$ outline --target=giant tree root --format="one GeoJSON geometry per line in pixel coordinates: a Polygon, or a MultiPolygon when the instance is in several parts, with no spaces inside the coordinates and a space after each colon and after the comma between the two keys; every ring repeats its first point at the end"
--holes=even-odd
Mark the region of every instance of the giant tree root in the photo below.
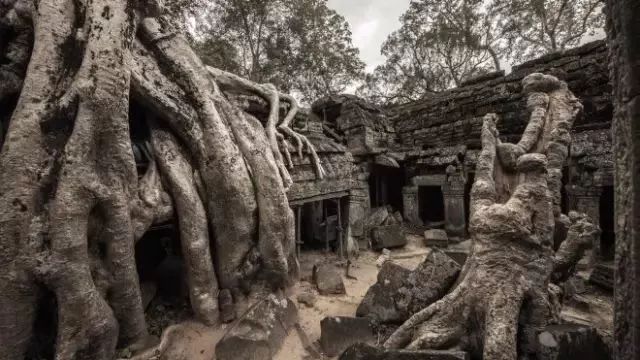
{"type": "Polygon", "coordinates": [[[289,159],[287,137],[311,157],[319,177],[325,174],[312,144],[289,127],[298,107],[293,99],[270,86],[255,84],[205,67],[184,39],[163,19],[160,1],[92,0],[11,0],[0,2],[0,101],[20,93],[0,152],[0,267],[0,359],[22,360],[34,336],[34,326],[40,298],[45,290],[55,294],[57,314],[55,360],[80,359],[113,360],[116,348],[144,349],[149,343],[134,255],[135,243],[153,223],[174,217],[179,225],[180,242],[187,270],[190,302],[197,319],[211,326],[218,322],[218,292],[232,293],[237,302],[252,288],[279,289],[288,286],[298,270],[294,250],[293,218],[285,192],[291,181],[283,159],[289,159]],[[228,101],[224,92],[248,92],[264,97],[271,106],[269,120],[264,125],[228,101]],[[148,122],[150,163],[146,174],[137,174],[130,136],[130,122],[148,122]],[[144,119],[128,119],[132,99],[144,108],[144,119]],[[280,122],[280,100],[290,103],[288,112],[280,122]]]}
{"type": "Polygon", "coordinates": [[[528,106],[532,113],[531,119],[520,143],[515,145],[501,143],[496,129],[497,116],[490,114],[485,117],[482,132],[482,149],[476,168],[476,178],[471,195],[470,233],[472,240],[471,254],[454,288],[444,297],[407,320],[385,343],[387,348],[436,349],[459,347],[485,359],[512,360],[527,357],[532,349],[531,341],[537,330],[554,320],[557,316],[553,293],[549,291],[552,274],[561,280],[579,258],[581,252],[597,231],[584,215],[573,214],[568,238],[554,257],[553,249],[554,215],[559,216],[559,186],[558,175],[566,158],[570,141],[569,130],[579,110],[580,106],[564,84],[553,77],[534,73],[522,81],[529,98],[528,106]]]}

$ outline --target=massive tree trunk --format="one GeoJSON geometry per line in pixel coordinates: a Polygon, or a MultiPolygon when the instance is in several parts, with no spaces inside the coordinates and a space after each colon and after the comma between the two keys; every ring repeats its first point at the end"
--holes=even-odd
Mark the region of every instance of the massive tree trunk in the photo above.
{"type": "Polygon", "coordinates": [[[567,156],[570,142],[570,128],[582,107],[564,83],[551,76],[532,74],[522,81],[531,118],[519,144],[500,143],[496,126],[497,116],[491,113],[485,117],[482,132],[482,149],[476,166],[476,179],[471,192],[471,204],[470,233],[472,241],[471,253],[454,288],[444,297],[407,320],[385,343],[386,347],[430,348],[435,349],[457,347],[470,351],[475,358],[514,360],[518,358],[527,358],[532,350],[532,342],[537,330],[553,321],[558,316],[553,281],[564,281],[597,230],[585,215],[570,213],[570,220],[560,213],[561,170],[567,156]],[[570,222],[567,238],[555,254],[553,244],[555,222],[570,222]]]}
{"type": "Polygon", "coordinates": [[[291,182],[287,165],[291,165],[287,137],[297,143],[301,157],[304,148],[315,163],[318,176],[324,175],[319,159],[308,139],[289,128],[298,106],[291,97],[279,93],[271,86],[252,83],[204,66],[183,37],[167,25],[158,1],[92,0],[9,0],[0,2],[0,106],[0,119],[10,119],[0,153],[0,294],[0,359],[21,360],[34,340],[34,323],[43,294],[55,294],[56,326],[55,359],[114,359],[116,347],[128,347],[135,351],[149,345],[134,254],[135,243],[153,223],[175,215],[187,271],[190,302],[196,317],[210,326],[218,322],[218,292],[225,288],[240,302],[251,287],[263,285],[275,290],[288,286],[298,271],[294,251],[293,217],[285,193],[291,182]],[[132,100],[145,107],[144,123],[150,135],[148,141],[152,158],[145,174],[137,174],[130,135],[129,107],[132,100]],[[236,107],[225,98],[227,92],[249,93],[264,98],[272,109],[265,124],[236,107]],[[280,122],[280,99],[289,104],[289,111],[280,122]]]}
{"type": "Polygon", "coordinates": [[[610,69],[610,77],[613,89],[614,112],[612,132],[614,141],[615,161],[616,168],[615,173],[616,194],[615,199],[616,237],[615,280],[615,314],[614,357],[619,360],[640,360],[640,176],[640,127],[640,60],[640,2],[632,0],[606,0],[606,6],[610,69]]]}

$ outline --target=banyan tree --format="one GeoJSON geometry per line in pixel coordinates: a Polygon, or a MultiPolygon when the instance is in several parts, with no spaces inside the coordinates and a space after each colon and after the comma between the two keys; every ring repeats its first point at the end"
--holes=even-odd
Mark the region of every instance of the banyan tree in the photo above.
{"type": "MultiPolygon", "coordinates": [[[[267,84],[258,84],[203,64],[182,35],[164,18],[161,0],[0,0],[0,205],[0,359],[21,360],[43,330],[55,335],[55,359],[114,359],[117,347],[137,351],[150,346],[135,259],[135,244],[154,222],[177,218],[181,248],[187,270],[189,299],[195,318],[208,325],[219,324],[218,294],[231,293],[236,302],[256,287],[275,292],[289,286],[299,269],[294,252],[293,216],[287,200],[292,156],[308,156],[319,179],[325,174],[312,144],[291,126],[298,109],[294,99],[267,84]],[[146,109],[136,125],[148,134],[145,145],[150,161],[140,174],[132,147],[130,109],[133,103],[146,109]],[[259,97],[268,105],[269,114],[261,121],[228,99],[238,94],[259,97]],[[40,329],[35,324],[42,309],[56,313],[54,329],[40,329]]],[[[515,359],[519,342],[525,347],[534,331],[557,317],[554,284],[567,277],[579,254],[596,230],[584,216],[575,213],[569,218],[559,213],[561,173],[570,142],[570,128],[581,107],[563,82],[537,73],[525,79],[524,86],[532,116],[519,144],[500,143],[493,114],[486,117],[471,204],[472,252],[455,287],[442,299],[413,316],[387,340],[386,347],[435,348],[459,347],[483,353],[485,359],[515,359]],[[554,235],[567,235],[559,250],[553,251],[554,235]]]]}
{"type": "Polygon", "coordinates": [[[320,179],[324,171],[311,143],[290,126],[298,108],[293,98],[268,85],[258,84],[204,65],[182,36],[163,15],[161,0],[1,0],[0,5],[0,119],[3,124],[0,176],[0,358],[7,360],[23,359],[37,337],[36,316],[46,304],[46,311],[55,312],[55,359],[114,359],[116,348],[142,349],[150,345],[134,254],[135,243],[153,223],[172,217],[177,219],[182,253],[187,268],[189,300],[196,318],[209,326],[219,323],[218,294],[227,289],[237,299],[258,286],[274,291],[287,287],[295,277],[298,267],[294,252],[294,223],[285,192],[290,185],[291,156],[309,156],[320,179]],[[145,109],[141,127],[148,133],[145,145],[151,159],[144,172],[139,174],[132,150],[130,108],[134,102],[145,109]],[[227,99],[230,93],[258,97],[268,104],[269,114],[262,122],[227,99]]]}
{"type": "Polygon", "coordinates": [[[516,144],[501,142],[497,128],[498,117],[494,114],[484,116],[481,137],[482,149],[477,160],[475,181],[471,190],[469,231],[472,243],[469,257],[452,289],[441,299],[415,314],[396,330],[384,344],[386,348],[439,349],[459,348],[470,352],[473,358],[508,360],[535,358],[537,333],[544,327],[558,322],[561,308],[560,285],[572,275],[576,265],[599,230],[586,215],[571,211],[568,216],[561,213],[562,169],[568,156],[571,139],[570,129],[583,107],[564,83],[553,76],[536,73],[526,77],[522,83],[530,118],[520,141],[516,144]]]}

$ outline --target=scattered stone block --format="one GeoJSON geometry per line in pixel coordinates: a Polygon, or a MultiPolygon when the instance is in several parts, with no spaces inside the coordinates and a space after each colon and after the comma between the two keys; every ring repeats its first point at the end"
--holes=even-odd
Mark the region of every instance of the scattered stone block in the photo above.
{"type": "Polygon", "coordinates": [[[424,237],[425,245],[429,247],[447,247],[449,242],[448,236],[445,230],[439,229],[429,229],[424,232],[424,237]]]}
{"type": "Polygon", "coordinates": [[[313,269],[313,278],[318,290],[321,295],[327,295],[336,294],[334,295],[346,294],[346,291],[342,276],[341,271],[333,265],[329,264],[322,264],[320,265],[315,265],[313,269]]]}
{"type": "Polygon", "coordinates": [[[381,250],[385,248],[395,248],[404,246],[407,244],[407,240],[403,233],[402,229],[400,225],[393,225],[377,227],[372,230],[372,248],[377,251],[381,250]]]}
{"type": "Polygon", "coordinates": [[[303,292],[305,293],[298,294],[297,299],[298,303],[304,304],[306,307],[310,308],[314,306],[317,300],[316,295],[310,292],[303,292]]]}
{"type": "Polygon", "coordinates": [[[369,288],[356,312],[357,316],[372,318],[381,323],[402,322],[417,312],[444,296],[456,280],[461,268],[459,264],[442,252],[434,251],[413,271],[409,270],[392,262],[385,262],[378,275],[377,282],[369,288]]]}
{"type": "Polygon", "coordinates": [[[216,346],[216,360],[242,360],[271,359],[279,350],[289,330],[297,322],[298,313],[294,303],[287,298],[271,294],[246,313],[238,322],[216,346]]]}
{"type": "Polygon", "coordinates": [[[537,359],[542,360],[612,360],[611,351],[594,328],[585,325],[564,324],[548,326],[537,335],[538,344],[537,359]]]}
{"type": "Polygon", "coordinates": [[[444,296],[449,290],[457,278],[461,269],[460,265],[444,253],[434,249],[427,257],[406,279],[403,286],[395,297],[396,305],[399,309],[404,310],[410,316],[423,309],[444,296]]]}
{"type": "Polygon", "coordinates": [[[469,360],[469,356],[466,352],[458,351],[416,350],[417,351],[405,350],[397,350],[385,349],[362,343],[358,343],[350,347],[343,352],[338,360],[469,360]]]}
{"type": "Polygon", "coordinates": [[[339,355],[343,351],[350,346],[357,343],[374,343],[376,339],[373,327],[369,319],[365,318],[343,317],[326,317],[321,322],[321,332],[320,343],[325,354],[331,357],[339,355]]]}
{"type": "Polygon", "coordinates": [[[396,308],[394,297],[402,286],[411,273],[411,271],[399,265],[392,262],[385,262],[378,274],[377,282],[369,288],[363,299],[359,305],[356,312],[356,316],[363,317],[369,317],[384,323],[401,321],[407,316],[396,308]]]}
{"type": "Polygon", "coordinates": [[[365,229],[370,229],[382,225],[389,215],[388,207],[379,207],[374,209],[373,209],[369,216],[365,219],[364,224],[365,229]]]}

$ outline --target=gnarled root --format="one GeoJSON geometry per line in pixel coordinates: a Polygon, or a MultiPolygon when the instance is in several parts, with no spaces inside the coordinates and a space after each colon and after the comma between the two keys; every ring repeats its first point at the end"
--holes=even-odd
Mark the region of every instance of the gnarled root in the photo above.
{"type": "MultiPolygon", "coordinates": [[[[267,84],[258,84],[222,70],[211,67],[206,67],[212,76],[220,85],[221,90],[233,93],[242,93],[256,95],[260,96],[270,104],[270,111],[266,127],[266,131],[271,146],[274,152],[287,189],[291,185],[288,171],[282,169],[284,162],[277,146],[278,130],[283,134],[293,139],[296,144],[296,148],[300,158],[303,158],[303,151],[305,148],[311,158],[316,174],[319,179],[323,179],[326,174],[321,164],[321,162],[315,150],[315,146],[309,141],[307,137],[294,131],[291,127],[291,123],[300,109],[296,100],[292,96],[278,92],[273,85],[267,84]],[[289,104],[289,109],[283,120],[278,124],[281,100],[289,104]]],[[[284,151],[288,161],[289,169],[294,165],[291,163],[288,149],[282,151],[284,151]]],[[[282,147],[285,148],[286,144],[282,147]]]]}
{"type": "Polygon", "coordinates": [[[208,223],[203,203],[196,189],[192,167],[176,139],[168,132],[152,124],[151,134],[155,158],[158,159],[159,165],[166,180],[175,203],[180,232],[180,240],[186,266],[190,300],[191,305],[197,318],[206,324],[211,325],[216,324],[219,316],[217,300],[218,286],[210,250],[208,223]]]}
{"type": "Polygon", "coordinates": [[[533,114],[520,144],[501,144],[496,127],[497,115],[491,114],[485,116],[481,135],[482,147],[476,167],[476,178],[471,192],[470,207],[470,231],[473,243],[470,256],[453,291],[437,302],[416,314],[402,325],[385,343],[385,347],[434,348],[460,347],[483,359],[515,360],[518,356],[519,344],[525,357],[532,352],[535,334],[543,327],[557,319],[557,303],[550,280],[554,272],[559,280],[565,277],[595,233],[593,225],[583,216],[573,213],[569,236],[555,256],[552,251],[555,218],[559,213],[560,172],[567,155],[570,142],[569,129],[580,107],[575,98],[560,81],[552,77],[534,73],[523,80],[525,90],[529,95],[529,107],[533,114]],[[520,345],[517,336],[519,325],[522,329],[520,345]],[[470,324],[464,328],[458,324],[470,324]]]}

